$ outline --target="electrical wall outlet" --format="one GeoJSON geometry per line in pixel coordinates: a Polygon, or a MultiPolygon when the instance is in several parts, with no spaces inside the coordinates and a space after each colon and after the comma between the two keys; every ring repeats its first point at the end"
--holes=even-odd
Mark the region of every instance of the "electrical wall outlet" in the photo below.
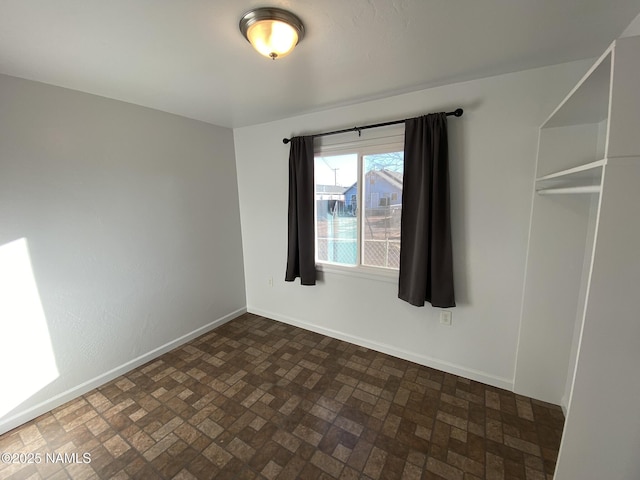
{"type": "Polygon", "coordinates": [[[452,326],[452,312],[443,310],[441,311],[440,312],[440,324],[448,326],[452,326]]]}

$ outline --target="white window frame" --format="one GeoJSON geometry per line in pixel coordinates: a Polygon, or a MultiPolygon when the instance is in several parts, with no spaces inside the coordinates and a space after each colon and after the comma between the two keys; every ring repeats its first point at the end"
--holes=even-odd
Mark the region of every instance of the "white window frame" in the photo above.
{"type": "MultiPolygon", "coordinates": [[[[320,143],[314,148],[314,165],[315,157],[344,155],[349,154],[358,154],[358,177],[357,202],[358,207],[357,222],[357,265],[351,266],[321,261],[316,258],[316,270],[322,274],[327,273],[369,279],[391,283],[397,283],[399,270],[389,268],[363,265],[362,260],[364,239],[362,234],[364,222],[364,211],[361,207],[364,199],[364,181],[363,174],[364,162],[363,157],[371,154],[404,151],[404,132],[392,132],[385,135],[380,135],[354,141],[339,141],[320,143]]],[[[316,244],[316,256],[317,254],[317,232],[315,231],[317,223],[317,202],[314,201],[314,240],[316,244]]]]}

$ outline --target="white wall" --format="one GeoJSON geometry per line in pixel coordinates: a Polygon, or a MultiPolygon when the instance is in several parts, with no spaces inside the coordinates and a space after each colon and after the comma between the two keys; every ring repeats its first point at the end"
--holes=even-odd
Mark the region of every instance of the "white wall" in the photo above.
{"type": "Polygon", "coordinates": [[[640,35],[640,13],[629,25],[623,32],[620,37],[622,38],[640,35]]]}
{"type": "Polygon", "coordinates": [[[640,396],[640,377],[637,370],[640,363],[638,307],[637,299],[640,282],[640,257],[637,252],[640,241],[640,223],[637,216],[637,207],[640,202],[640,157],[609,158],[605,172],[596,237],[596,248],[592,266],[587,308],[583,322],[574,382],[555,474],[557,480],[583,479],[588,480],[630,480],[640,478],[640,417],[638,413],[638,400],[640,396]]]}
{"type": "Polygon", "coordinates": [[[589,271],[593,254],[593,249],[597,225],[597,219],[599,200],[599,195],[590,195],[590,209],[588,215],[588,222],[586,236],[584,256],[578,296],[576,313],[573,328],[571,346],[569,350],[569,360],[564,391],[561,401],[561,405],[566,417],[568,410],[568,406],[574,379],[574,374],[577,360],[580,336],[588,287],[589,271]]]}
{"type": "Polygon", "coordinates": [[[234,130],[238,176],[248,310],[269,317],[335,336],[424,364],[501,387],[512,388],[518,336],[528,230],[531,205],[538,127],[586,70],[592,61],[585,61],[505,75],[440,87],[234,130]],[[286,261],[288,168],[288,147],[282,144],[283,137],[347,127],[453,109],[457,107],[466,109],[463,118],[449,120],[455,284],[458,306],[453,311],[453,327],[441,326],[438,321],[439,309],[413,307],[397,299],[397,284],[330,273],[314,288],[283,282],[286,261]],[[273,287],[268,286],[270,276],[274,279],[273,287]]]}
{"type": "Polygon", "coordinates": [[[0,378],[0,397],[6,398],[0,413],[0,433],[85,391],[244,311],[245,295],[233,137],[232,130],[104,98],[0,75],[0,264],[0,323],[5,346],[14,354],[0,363],[17,374],[0,378]],[[35,349],[33,337],[40,339],[35,349]]]}

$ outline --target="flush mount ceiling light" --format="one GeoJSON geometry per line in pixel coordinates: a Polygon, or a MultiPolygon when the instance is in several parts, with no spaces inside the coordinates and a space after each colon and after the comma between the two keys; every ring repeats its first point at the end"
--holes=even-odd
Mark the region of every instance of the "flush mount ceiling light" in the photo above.
{"type": "Polygon", "coordinates": [[[260,54],[273,59],[281,58],[289,54],[304,36],[305,31],[301,20],[293,14],[285,10],[278,8],[267,7],[252,10],[244,14],[240,20],[239,27],[244,36],[260,54]]]}

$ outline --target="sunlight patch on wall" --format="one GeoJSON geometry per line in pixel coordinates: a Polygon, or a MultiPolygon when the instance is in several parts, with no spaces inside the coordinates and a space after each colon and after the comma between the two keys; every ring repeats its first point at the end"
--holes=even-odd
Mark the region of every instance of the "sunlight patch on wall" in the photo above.
{"type": "Polygon", "coordinates": [[[12,410],[54,380],[59,376],[45,316],[33,272],[26,237],[0,246],[0,364],[3,368],[0,380],[0,417],[12,410]]]}

